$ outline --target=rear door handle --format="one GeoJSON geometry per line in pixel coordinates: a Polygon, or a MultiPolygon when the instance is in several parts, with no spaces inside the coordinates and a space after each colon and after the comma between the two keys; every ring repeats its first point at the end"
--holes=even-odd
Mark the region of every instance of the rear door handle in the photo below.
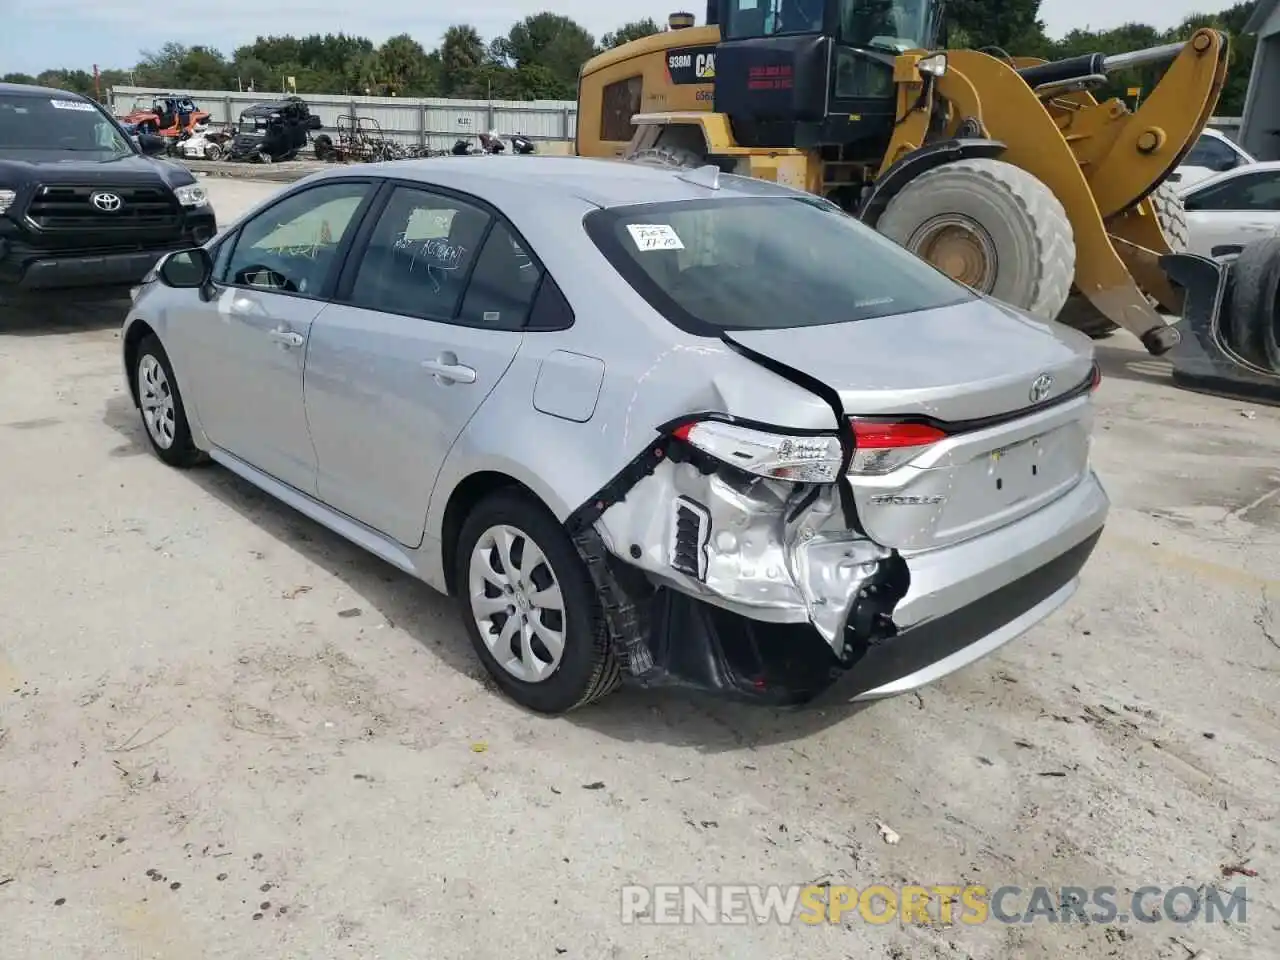
{"type": "Polygon", "coordinates": [[[475,369],[458,362],[456,356],[451,353],[446,353],[433,360],[423,361],[421,365],[424,370],[431,373],[438,381],[471,384],[476,382],[477,376],[475,369]]]}
{"type": "Polygon", "coordinates": [[[301,347],[305,342],[305,337],[301,334],[296,332],[283,329],[274,329],[269,332],[269,335],[286,347],[301,347]]]}

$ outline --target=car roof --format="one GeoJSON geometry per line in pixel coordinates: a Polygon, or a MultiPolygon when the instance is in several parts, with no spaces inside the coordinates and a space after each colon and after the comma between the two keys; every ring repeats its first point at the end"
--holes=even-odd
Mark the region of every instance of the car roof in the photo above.
{"type": "Polygon", "coordinates": [[[89,99],[75,92],[62,89],[35,85],[0,82],[0,95],[9,95],[39,97],[53,97],[85,101],[89,99]]]}
{"type": "MultiPolygon", "coordinates": [[[[654,202],[755,197],[810,197],[805,191],[758,179],[717,173],[718,188],[711,187],[711,171],[704,169],[699,171],[618,160],[561,156],[449,156],[412,160],[399,160],[367,165],[360,168],[381,176],[414,180],[471,193],[504,209],[519,202],[520,196],[535,193],[544,199],[557,195],[606,208],[654,202]]],[[[341,169],[318,174],[319,178],[352,174],[341,169]]]]}

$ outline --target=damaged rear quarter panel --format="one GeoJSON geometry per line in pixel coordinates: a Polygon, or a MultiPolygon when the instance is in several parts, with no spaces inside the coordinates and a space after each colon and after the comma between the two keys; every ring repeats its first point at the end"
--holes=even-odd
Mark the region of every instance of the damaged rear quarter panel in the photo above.
{"type": "Polygon", "coordinates": [[[485,471],[501,472],[530,488],[562,522],[659,438],[656,427],[691,413],[717,412],[774,424],[782,412],[788,418],[778,426],[806,429],[836,429],[835,413],[822,398],[745,358],[719,340],[686,335],[653,311],[609,266],[584,236],[576,269],[563,280],[553,272],[575,310],[575,323],[569,330],[525,333],[515,358],[504,377],[455,442],[437,480],[429,508],[426,530],[438,541],[449,496],[468,476],[485,471]],[[537,411],[533,398],[543,360],[558,350],[601,359],[606,369],[592,416],[582,423],[537,411]],[[598,270],[585,270],[593,257],[599,260],[598,270]]]}

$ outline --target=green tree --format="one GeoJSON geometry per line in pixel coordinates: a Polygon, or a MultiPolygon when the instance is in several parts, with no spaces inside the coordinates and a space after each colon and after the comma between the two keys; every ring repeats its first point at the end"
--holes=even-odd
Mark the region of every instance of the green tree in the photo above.
{"type": "Polygon", "coordinates": [[[664,28],[651,18],[645,18],[640,20],[627,23],[617,29],[602,36],[600,43],[601,49],[611,49],[640,38],[659,33],[664,32],[664,28]]]}
{"type": "Polygon", "coordinates": [[[569,99],[576,95],[577,78],[581,67],[596,51],[594,38],[587,30],[568,17],[548,12],[530,15],[514,25],[506,37],[495,41],[491,49],[503,62],[518,69],[536,65],[544,68],[558,80],[557,98],[569,99]]]}
{"type": "Polygon", "coordinates": [[[979,49],[989,46],[998,47],[1016,56],[1043,56],[1048,52],[1049,42],[1045,36],[1043,23],[1039,17],[1040,0],[949,0],[946,6],[947,45],[954,48],[961,47],[979,49]]]}
{"type": "Polygon", "coordinates": [[[446,31],[439,51],[441,60],[439,85],[443,96],[463,96],[462,90],[471,90],[470,96],[475,96],[474,85],[478,78],[477,71],[489,61],[487,49],[477,30],[472,26],[463,24],[449,27],[446,31]]]}
{"type": "Polygon", "coordinates": [[[374,59],[374,69],[380,85],[387,94],[401,96],[410,95],[425,96],[435,92],[430,89],[435,78],[430,76],[430,64],[427,53],[419,43],[406,33],[389,38],[378,50],[374,59]]]}

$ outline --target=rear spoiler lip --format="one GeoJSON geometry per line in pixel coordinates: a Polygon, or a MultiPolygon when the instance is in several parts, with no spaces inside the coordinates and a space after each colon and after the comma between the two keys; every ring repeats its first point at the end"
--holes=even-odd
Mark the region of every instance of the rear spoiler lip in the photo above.
{"type": "Polygon", "coordinates": [[[1076,400],[1090,393],[1099,370],[1099,365],[1095,359],[1090,368],[1089,374],[1069,390],[1051,399],[998,414],[966,420],[945,420],[922,414],[891,415],[883,414],[850,417],[851,420],[874,423],[878,422],[909,423],[932,427],[950,436],[974,432],[1009,423],[1076,400]]]}

